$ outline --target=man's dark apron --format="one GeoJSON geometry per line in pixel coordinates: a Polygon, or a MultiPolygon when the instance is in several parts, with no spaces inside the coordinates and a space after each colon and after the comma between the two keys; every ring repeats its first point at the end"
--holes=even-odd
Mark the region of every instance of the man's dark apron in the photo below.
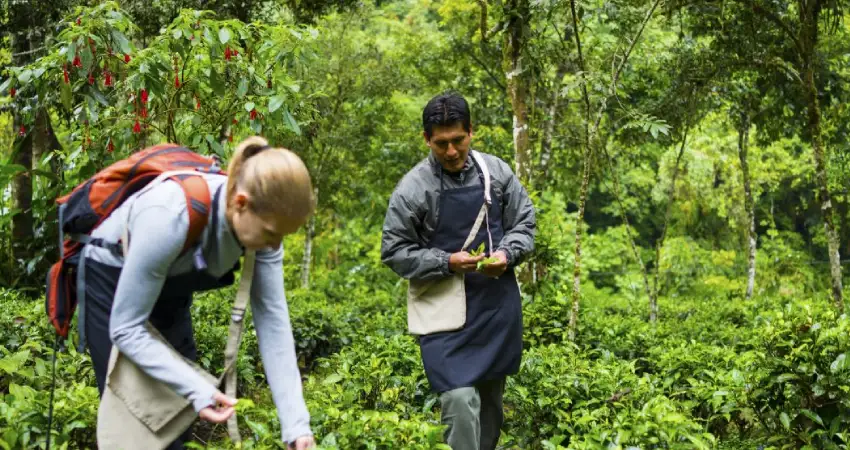
{"type": "MultiPolygon", "coordinates": [[[[440,392],[474,385],[483,381],[501,378],[518,372],[522,353],[522,318],[520,294],[513,269],[509,268],[496,279],[474,272],[465,274],[465,287],[467,306],[466,324],[461,330],[436,333],[422,336],[419,340],[425,371],[433,391],[440,392]]],[[[484,201],[483,182],[478,185],[443,191],[441,170],[441,190],[438,209],[438,224],[432,238],[426,246],[452,253],[459,251],[468,237],[484,201]]],[[[493,195],[493,201],[489,211],[489,224],[493,244],[497,246],[503,236],[501,199],[493,195]]],[[[483,241],[488,247],[487,228],[482,225],[469,248],[477,248],[483,241]]],[[[493,249],[487,248],[488,255],[493,249]]]]}

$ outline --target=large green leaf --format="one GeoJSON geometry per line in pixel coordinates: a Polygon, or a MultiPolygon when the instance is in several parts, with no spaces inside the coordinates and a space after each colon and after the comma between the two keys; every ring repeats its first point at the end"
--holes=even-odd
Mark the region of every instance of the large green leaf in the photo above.
{"type": "Polygon", "coordinates": [[[113,29],[111,33],[113,40],[118,46],[118,47],[122,53],[127,54],[131,53],[132,49],[128,40],[124,34],[117,30],[113,29]]]}
{"type": "Polygon", "coordinates": [[[287,108],[284,108],[283,115],[284,113],[284,122],[287,127],[298,135],[301,136],[301,130],[298,124],[295,119],[287,108]]]}
{"type": "Polygon", "coordinates": [[[279,109],[284,103],[284,96],[280,95],[276,95],[269,99],[269,104],[268,109],[269,113],[272,113],[279,109]]]}
{"type": "Polygon", "coordinates": [[[225,44],[230,40],[231,36],[231,35],[230,31],[226,28],[221,28],[218,33],[220,44],[225,44]]]}

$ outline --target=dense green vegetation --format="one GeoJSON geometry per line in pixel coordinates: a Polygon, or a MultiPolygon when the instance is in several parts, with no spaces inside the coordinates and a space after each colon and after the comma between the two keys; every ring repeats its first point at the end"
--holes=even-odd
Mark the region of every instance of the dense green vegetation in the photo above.
{"type": "MultiPolygon", "coordinates": [[[[299,153],[309,165],[320,201],[317,214],[304,230],[286,239],[285,279],[305,391],[317,439],[325,449],[444,448],[437,397],[429,392],[415,340],[405,332],[405,282],[379,263],[381,225],[389,195],[401,176],[427,153],[421,139],[421,110],[428,98],[449,87],[463,92],[473,107],[474,147],[510,162],[531,194],[538,214],[537,251],[522,267],[525,354],[520,374],[508,380],[502,447],[530,449],[848,448],[850,444],[850,319],[846,315],[840,265],[848,240],[848,28],[844,1],[807,0],[659,1],[607,0],[487,0],[299,1],[21,2],[1,1],[0,90],[0,423],[0,449],[44,447],[55,335],[45,320],[42,285],[46,268],[56,258],[55,199],[106,165],[148,145],[171,140],[228,159],[234,142],[255,133],[299,153]]],[[[74,333],[57,354],[54,441],[61,448],[93,448],[98,394],[89,358],[76,352],[74,333]]],[[[281,434],[250,325],[239,356],[240,398],[251,401],[239,418],[246,448],[277,448],[281,434]]],[[[213,372],[221,369],[232,289],[196,296],[193,313],[201,364],[213,372]]],[[[232,448],[223,426],[196,425],[194,446],[232,448]]]]}

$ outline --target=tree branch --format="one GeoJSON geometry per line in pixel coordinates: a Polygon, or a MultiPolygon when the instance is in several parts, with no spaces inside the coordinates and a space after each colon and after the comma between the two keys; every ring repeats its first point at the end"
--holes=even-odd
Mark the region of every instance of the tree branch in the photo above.
{"type": "Polygon", "coordinates": [[[803,49],[796,35],[794,35],[790,27],[771,11],[766,10],[759,5],[751,1],[750,3],[753,11],[768,20],[772,22],[783,30],[783,31],[793,42],[798,53],[799,57],[803,57],[804,53],[803,49]]]}

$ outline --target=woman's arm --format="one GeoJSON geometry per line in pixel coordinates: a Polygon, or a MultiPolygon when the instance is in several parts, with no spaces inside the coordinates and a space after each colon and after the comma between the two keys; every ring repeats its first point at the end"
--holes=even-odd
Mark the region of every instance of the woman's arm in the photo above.
{"type": "Polygon", "coordinates": [[[167,351],[166,344],[154,338],[144,327],[159,297],[170,267],[182,249],[188,229],[188,217],[182,188],[167,181],[145,195],[138,198],[133,206],[129,223],[130,245],[117,286],[109,326],[111,339],[116,347],[147,374],[165,383],[179,394],[189,399],[196,412],[214,404],[213,396],[219,391],[198,374],[186,362],[167,351]]]}
{"type": "Polygon", "coordinates": [[[288,309],[284,291],[283,276],[283,251],[282,246],[276,250],[257,251],[251,294],[251,306],[253,310],[253,319],[258,336],[259,346],[267,378],[280,419],[283,440],[288,443],[293,443],[299,437],[312,435],[310,428],[310,417],[303,397],[300,373],[298,367],[288,309]]]}

